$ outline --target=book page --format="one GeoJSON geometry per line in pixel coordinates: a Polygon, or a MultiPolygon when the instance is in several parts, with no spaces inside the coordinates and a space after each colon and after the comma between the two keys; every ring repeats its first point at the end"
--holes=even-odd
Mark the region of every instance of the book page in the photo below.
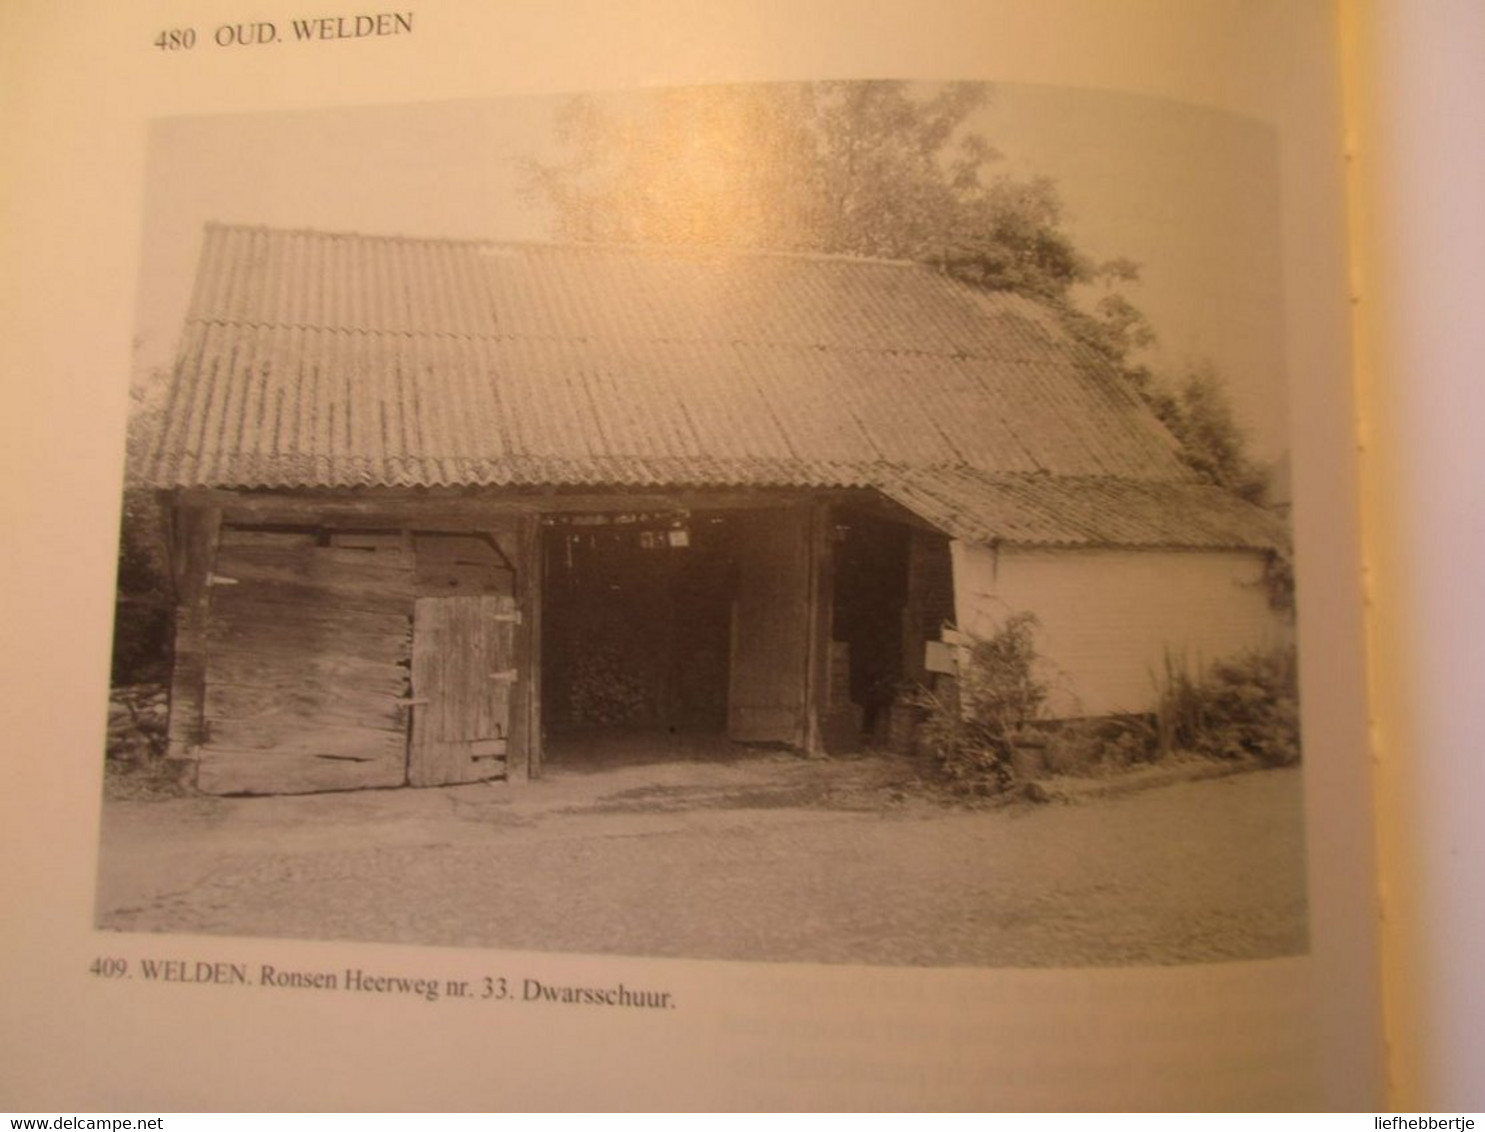
{"type": "Polygon", "coordinates": [[[448,4],[385,13],[10,7],[3,40],[16,97],[6,107],[6,685],[18,690],[5,825],[6,1103],[17,1109],[420,1108],[1375,1108],[1382,1084],[1335,29],[1323,6],[950,4],[924,9],[823,4],[708,7],[448,4]],[[984,178],[979,205],[1064,230],[1084,257],[1076,303],[1129,295],[1159,337],[1125,356],[1171,379],[1216,368],[1257,463],[1288,469],[1287,519],[1187,476],[1142,393],[1089,393],[1065,329],[1028,290],[966,283],[940,253],[866,241],[859,217],[842,242],[792,245],[769,228],[779,208],[687,217],[700,237],[665,247],[666,209],[635,235],[564,213],[560,190],[583,183],[585,127],[710,114],[707,89],[754,108],[805,95],[822,116],[883,93],[955,114],[959,159],[984,178]],[[1133,748],[1177,628],[1195,657],[1298,639],[1303,756],[1241,751],[1110,775],[1053,773],[1050,740],[996,764],[1016,797],[953,798],[888,756],[904,713],[874,691],[1004,628],[1010,608],[1035,610],[1037,722],[1126,716],[1133,748]],[[179,600],[164,690],[108,707],[123,471],[136,402],[194,437],[138,482],[167,495],[179,600]],[[159,742],[190,765],[187,789],[104,781],[109,728],[169,702],[159,742]],[[460,686],[468,656],[480,660],[476,733],[437,731],[427,688],[460,686]],[[1292,528],[1297,618],[1270,617],[1270,531],[1292,528]],[[1069,481],[1117,481],[1115,511],[1083,492],[1047,501],[1069,481]],[[267,327],[251,364],[211,343],[267,327]],[[624,362],[647,374],[643,387],[604,384],[624,362]],[[258,471],[204,470],[254,450],[258,471]],[[1010,497],[1030,535],[1001,529],[1010,497]],[[287,726],[309,697],[317,730],[287,726]],[[378,424],[355,415],[374,385],[378,424]]]}
{"type": "Polygon", "coordinates": [[[1485,238],[1476,204],[1485,158],[1476,137],[1455,125],[1478,115],[1485,96],[1474,61],[1485,38],[1485,20],[1459,7],[1354,6],[1349,12],[1349,100],[1354,118],[1358,324],[1362,402],[1379,822],[1385,867],[1382,875],[1392,1104],[1402,1108],[1477,1108],[1482,1104],[1480,1027],[1478,954],[1482,923],[1478,907],[1480,838],[1474,803],[1481,795],[1479,725],[1467,704],[1479,670],[1476,587],[1481,552],[1476,526],[1465,518],[1478,513],[1478,459],[1471,454],[1480,342],[1478,260],[1485,238]]]}

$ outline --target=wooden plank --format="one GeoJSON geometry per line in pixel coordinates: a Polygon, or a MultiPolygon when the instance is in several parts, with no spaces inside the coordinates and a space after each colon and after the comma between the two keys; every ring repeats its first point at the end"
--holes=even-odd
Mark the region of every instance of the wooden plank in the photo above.
{"type": "Polygon", "coordinates": [[[811,755],[825,754],[822,729],[823,719],[829,708],[830,671],[834,605],[832,550],[833,520],[830,505],[817,503],[810,508],[806,617],[808,632],[804,713],[805,728],[804,749],[811,755]]]}
{"type": "Polygon", "coordinates": [[[397,540],[396,546],[389,544],[373,551],[336,545],[315,547],[314,566],[318,570],[340,567],[350,569],[361,575],[383,571],[409,571],[415,567],[415,559],[401,544],[401,535],[393,535],[397,540]]]}
{"type": "MultiPolygon", "coordinates": [[[[303,544],[276,545],[255,540],[222,548],[222,562],[238,569],[260,566],[265,576],[289,579],[305,579],[340,572],[341,581],[405,573],[414,567],[414,559],[403,550],[378,552],[303,544]]],[[[258,532],[238,532],[239,535],[258,532]]]]}
{"type": "Polygon", "coordinates": [[[472,754],[471,742],[506,738],[509,725],[510,682],[494,677],[511,663],[515,622],[500,616],[514,610],[514,600],[508,596],[419,598],[415,606],[412,663],[412,696],[427,703],[414,709],[407,775],[411,785],[428,786],[480,780],[505,771],[492,766],[488,757],[472,754]]]}
{"type": "Polygon", "coordinates": [[[323,704],[329,708],[339,704],[362,706],[391,705],[407,695],[407,673],[389,673],[375,680],[351,680],[343,678],[342,671],[305,668],[296,671],[280,672],[253,682],[244,683],[226,679],[222,668],[213,665],[213,679],[208,691],[208,703],[216,710],[224,710],[236,715],[248,714],[253,703],[262,705],[262,710],[282,710],[282,704],[323,704]]]}
{"type": "Polygon", "coordinates": [[[938,638],[942,623],[955,623],[953,575],[946,538],[942,534],[914,530],[909,541],[907,589],[902,628],[902,670],[905,678],[920,682],[926,679],[924,643],[938,638]]]}
{"type": "Polygon", "coordinates": [[[379,586],[365,579],[342,586],[320,580],[308,582],[256,579],[239,572],[224,575],[233,579],[234,584],[222,584],[212,587],[218,591],[214,598],[216,609],[224,613],[239,605],[254,602],[266,602],[304,607],[392,614],[404,617],[411,616],[412,588],[402,581],[379,586]]]}
{"type": "Polygon", "coordinates": [[[445,721],[443,657],[448,646],[448,605],[452,599],[419,598],[415,603],[411,672],[413,695],[424,702],[413,710],[409,748],[408,777],[412,786],[438,784],[444,770],[442,744],[444,737],[445,721]]]}
{"type": "Polygon", "coordinates": [[[405,642],[410,629],[410,617],[402,612],[309,604],[255,600],[250,596],[221,599],[215,602],[210,622],[213,634],[232,635],[255,639],[302,642],[306,648],[323,641],[374,639],[392,643],[405,642]]]}
{"type": "Polygon", "coordinates": [[[317,540],[315,532],[308,530],[293,530],[273,531],[249,528],[245,529],[228,524],[221,530],[220,545],[223,549],[246,547],[315,547],[317,540]]]}
{"type": "Polygon", "coordinates": [[[279,719],[225,720],[212,724],[202,751],[203,755],[215,749],[263,750],[354,758],[393,758],[405,763],[406,740],[403,732],[342,723],[333,725],[319,722],[309,727],[298,717],[284,717],[279,719]]]}
{"type": "Polygon", "coordinates": [[[812,518],[810,508],[798,507],[743,514],[734,519],[737,530],[738,587],[733,606],[728,722],[728,736],[743,742],[776,742],[804,748],[809,741],[806,713],[806,689],[811,658],[810,574],[812,518]]]}
{"type": "Polygon", "coordinates": [[[311,729],[326,723],[342,723],[401,730],[404,722],[403,709],[397,706],[400,690],[393,688],[368,690],[345,684],[301,682],[274,687],[234,685],[214,681],[208,688],[204,715],[211,729],[227,720],[280,719],[311,729]]]}
{"type": "MultiPolygon", "coordinates": [[[[350,670],[350,664],[358,658],[377,656],[378,662],[401,666],[410,658],[411,644],[409,638],[397,643],[383,636],[343,633],[333,636],[324,633],[314,637],[303,634],[286,635],[285,629],[265,626],[255,626],[231,633],[214,632],[210,640],[215,656],[233,655],[255,664],[262,660],[276,657],[281,668],[287,672],[308,675],[320,671],[350,670]]],[[[222,679],[232,669],[212,667],[212,679],[222,679]]]]}
{"type": "Polygon", "coordinates": [[[499,526],[493,526],[484,532],[494,543],[507,568],[519,575],[523,567],[522,549],[523,545],[523,533],[528,527],[539,530],[540,522],[539,516],[532,514],[521,514],[513,517],[507,517],[499,526]]]}
{"type": "Polygon", "coordinates": [[[420,567],[415,576],[417,591],[420,596],[490,595],[512,594],[514,590],[514,577],[511,571],[498,566],[448,562],[420,567]]]}
{"type": "Polygon", "coordinates": [[[517,517],[579,512],[608,513],[720,510],[751,510],[797,506],[813,499],[864,506],[879,505],[880,495],[866,488],[828,490],[727,488],[661,492],[476,489],[380,488],[373,491],[240,491],[202,488],[182,492],[182,498],[197,506],[220,508],[229,523],[372,527],[483,531],[517,517]]]}
{"type": "Polygon", "coordinates": [[[229,640],[246,649],[277,650],[306,658],[322,653],[339,653],[351,656],[376,657],[390,664],[407,658],[411,618],[404,615],[388,615],[384,611],[341,609],[342,619],[324,616],[324,609],[309,609],[289,603],[240,602],[214,613],[211,626],[213,640],[229,640]],[[368,618],[364,623],[356,620],[354,613],[368,618]]]}
{"type": "Polygon", "coordinates": [[[176,591],[175,637],[167,739],[170,758],[192,759],[202,737],[202,708],[207,678],[209,591],[204,583],[214,564],[221,523],[221,511],[214,509],[179,508],[175,515],[170,543],[172,573],[176,591]]]}
{"type": "Polygon", "coordinates": [[[340,684],[394,696],[406,694],[409,670],[403,665],[368,659],[362,654],[319,653],[306,656],[285,656],[282,650],[273,648],[258,650],[241,647],[214,657],[212,664],[214,679],[223,684],[271,688],[283,685],[294,686],[308,682],[318,684],[340,684]]]}
{"type": "Polygon", "coordinates": [[[510,565],[494,540],[474,534],[421,533],[414,535],[414,545],[418,568],[422,568],[424,564],[435,565],[455,563],[495,565],[509,569],[510,565]]]}
{"type": "Polygon", "coordinates": [[[480,739],[493,735],[505,740],[509,734],[511,717],[515,703],[513,674],[516,658],[517,623],[509,619],[517,607],[513,596],[503,596],[487,603],[485,615],[488,619],[484,626],[484,646],[481,651],[479,673],[483,675],[487,697],[482,710],[480,739]]]}
{"type": "Polygon", "coordinates": [[[773,743],[787,744],[794,747],[802,747],[803,739],[799,706],[791,704],[768,705],[729,704],[728,737],[740,742],[773,743]]]}
{"type": "Polygon", "coordinates": [[[198,771],[198,788],[209,794],[282,794],[399,786],[405,783],[405,769],[401,755],[362,762],[308,754],[215,748],[201,761],[198,771]]]}
{"type": "Polygon", "coordinates": [[[384,532],[348,531],[331,533],[329,541],[331,547],[353,549],[383,554],[390,553],[401,555],[403,548],[403,537],[400,531],[393,530],[384,532]]]}
{"type": "Polygon", "coordinates": [[[538,519],[534,516],[520,524],[514,548],[517,607],[523,618],[514,637],[514,662],[519,682],[512,691],[510,741],[507,759],[507,781],[518,782],[540,777],[542,767],[541,658],[543,562],[542,548],[543,530],[538,519]]]}
{"type": "Polygon", "coordinates": [[[225,518],[233,523],[298,525],[406,528],[441,530],[485,530],[498,518],[537,510],[541,502],[537,498],[487,493],[472,498],[434,497],[429,494],[398,493],[387,490],[357,497],[315,495],[241,494],[208,490],[192,493],[197,497],[221,507],[225,518]]]}
{"type": "Polygon", "coordinates": [[[543,637],[545,581],[541,543],[542,533],[539,522],[532,520],[527,543],[526,568],[526,595],[521,607],[527,610],[524,639],[526,643],[524,662],[518,656],[517,667],[527,676],[526,701],[527,739],[520,753],[525,762],[525,777],[540,778],[544,768],[545,738],[542,691],[544,675],[543,637]]]}
{"type": "Polygon", "coordinates": [[[243,593],[224,593],[213,598],[212,621],[226,631],[268,630],[282,634],[286,640],[301,639],[308,641],[322,635],[334,638],[338,634],[358,638],[367,636],[395,641],[404,638],[408,630],[408,618],[404,612],[324,605],[316,602],[279,601],[269,600],[253,589],[243,593]]]}
{"type": "Polygon", "coordinates": [[[215,509],[180,508],[172,524],[169,551],[177,604],[189,605],[204,597],[205,581],[215,562],[221,527],[221,513],[215,509]]]}
{"type": "Polygon", "coordinates": [[[218,579],[229,578],[231,582],[217,581],[213,585],[294,584],[323,591],[326,596],[345,589],[361,592],[390,594],[411,589],[412,571],[373,561],[361,566],[328,562],[323,559],[306,561],[301,555],[273,555],[256,549],[246,554],[229,554],[221,556],[215,570],[218,579]]]}
{"type": "Polygon", "coordinates": [[[418,594],[424,596],[444,596],[490,594],[513,594],[514,572],[493,539],[470,535],[418,534],[414,540],[416,551],[415,580],[418,594]]]}
{"type": "Polygon", "coordinates": [[[191,759],[201,737],[203,696],[206,677],[206,614],[194,605],[177,606],[175,617],[174,658],[170,691],[167,740],[169,757],[176,759],[191,759]]]}
{"type": "Polygon", "coordinates": [[[413,586],[411,570],[391,556],[316,547],[275,547],[257,545],[235,547],[219,556],[216,571],[220,584],[214,586],[213,607],[224,615],[242,604],[259,601],[292,604],[306,609],[363,610],[410,617],[413,586]]]}

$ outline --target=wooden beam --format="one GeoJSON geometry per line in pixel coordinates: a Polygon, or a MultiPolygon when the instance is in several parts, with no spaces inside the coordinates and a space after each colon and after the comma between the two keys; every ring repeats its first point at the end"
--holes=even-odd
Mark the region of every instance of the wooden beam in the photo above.
{"type": "Polygon", "coordinates": [[[542,714],[543,692],[543,655],[542,640],[544,613],[544,576],[543,533],[539,522],[534,519],[530,522],[524,561],[527,580],[527,616],[525,622],[527,641],[527,717],[528,739],[526,756],[528,777],[541,777],[544,763],[544,727],[542,714]]]}
{"type": "Polygon", "coordinates": [[[405,782],[405,767],[402,755],[376,758],[342,757],[287,750],[236,749],[214,744],[200,761],[197,776],[198,789],[207,794],[288,794],[364,788],[402,786],[405,782]]]}
{"type": "Polygon", "coordinates": [[[530,512],[533,508],[521,501],[495,497],[479,500],[410,500],[393,497],[329,498],[308,495],[300,497],[291,495],[245,496],[224,499],[220,507],[227,522],[240,524],[367,528],[479,531],[489,528],[496,519],[530,512]]]}
{"type": "MultiPolygon", "coordinates": [[[[528,488],[492,487],[449,490],[395,488],[274,490],[270,491],[200,488],[182,490],[176,497],[181,505],[196,509],[219,508],[226,522],[244,524],[477,530],[489,527],[493,518],[533,514],[618,513],[649,511],[678,513],[767,508],[821,501],[868,506],[883,499],[869,489],[753,488],[632,490],[617,486],[610,490],[534,491],[528,488]]],[[[896,508],[903,518],[912,513],[896,508]]]]}
{"type": "Polygon", "coordinates": [[[830,645],[833,633],[833,515],[829,503],[811,503],[808,527],[809,552],[807,558],[809,574],[807,611],[808,641],[805,680],[805,700],[803,750],[812,757],[825,754],[822,723],[827,708],[830,673],[830,645]]]}
{"type": "Polygon", "coordinates": [[[511,700],[511,738],[507,755],[507,780],[515,783],[540,776],[543,756],[541,710],[542,531],[536,516],[530,516],[520,523],[517,533],[515,582],[517,602],[522,618],[516,634],[516,659],[517,685],[511,700]]]}
{"type": "Polygon", "coordinates": [[[215,559],[222,515],[218,508],[181,507],[176,510],[171,528],[170,555],[176,598],[174,661],[169,705],[168,756],[177,759],[195,759],[203,737],[203,715],[206,668],[206,635],[210,589],[206,583],[215,559]]]}

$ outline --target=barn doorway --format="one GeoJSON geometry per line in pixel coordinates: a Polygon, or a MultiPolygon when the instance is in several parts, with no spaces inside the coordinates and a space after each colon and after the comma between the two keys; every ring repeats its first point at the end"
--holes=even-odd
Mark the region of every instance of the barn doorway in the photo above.
{"type": "Polygon", "coordinates": [[[747,743],[843,753],[860,749],[885,725],[888,709],[923,647],[909,599],[913,536],[906,526],[863,510],[806,503],[668,514],[549,515],[542,531],[542,687],[547,761],[551,766],[737,756],[747,743]]]}
{"type": "Polygon", "coordinates": [[[834,522],[831,711],[827,717],[828,745],[841,747],[855,740],[869,742],[883,733],[891,707],[917,671],[916,660],[922,649],[909,608],[912,535],[910,528],[860,509],[836,508],[834,522]]]}
{"type": "Polygon", "coordinates": [[[555,767],[594,760],[631,761],[644,758],[646,750],[675,750],[677,742],[726,738],[731,610],[736,586],[736,525],[725,515],[703,512],[688,514],[578,514],[547,517],[542,532],[542,711],[547,733],[545,761],[555,767]]]}

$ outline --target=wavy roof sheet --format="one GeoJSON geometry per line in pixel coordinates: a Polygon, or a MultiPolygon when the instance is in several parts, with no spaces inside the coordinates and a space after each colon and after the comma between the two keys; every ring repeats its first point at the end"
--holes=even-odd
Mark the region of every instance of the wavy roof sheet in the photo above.
{"type": "Polygon", "coordinates": [[[146,475],[156,486],[294,487],[623,484],[868,486],[903,468],[959,467],[996,475],[1040,474],[1144,480],[1189,480],[1169,436],[1141,403],[1041,307],[1019,296],[978,292],[922,265],[832,257],[584,246],[506,245],[212,225],[208,227],[162,435],[146,475]]]}
{"type": "Polygon", "coordinates": [[[1287,532],[1273,517],[1218,488],[1198,483],[1176,457],[1174,442],[1143,405],[1042,307],[1016,295],[976,291],[922,265],[846,258],[676,249],[498,244],[209,225],[159,444],[144,473],[155,486],[255,488],[506,485],[717,485],[873,487],[959,539],[1033,546],[1284,547],[1287,532]]]}
{"type": "Polygon", "coordinates": [[[1262,549],[1284,552],[1288,544],[1287,526],[1276,517],[1218,487],[1208,484],[1042,476],[994,476],[968,469],[934,468],[903,471],[885,478],[877,486],[881,492],[951,535],[968,542],[1051,547],[1161,547],[1185,549],[1262,549]]]}

